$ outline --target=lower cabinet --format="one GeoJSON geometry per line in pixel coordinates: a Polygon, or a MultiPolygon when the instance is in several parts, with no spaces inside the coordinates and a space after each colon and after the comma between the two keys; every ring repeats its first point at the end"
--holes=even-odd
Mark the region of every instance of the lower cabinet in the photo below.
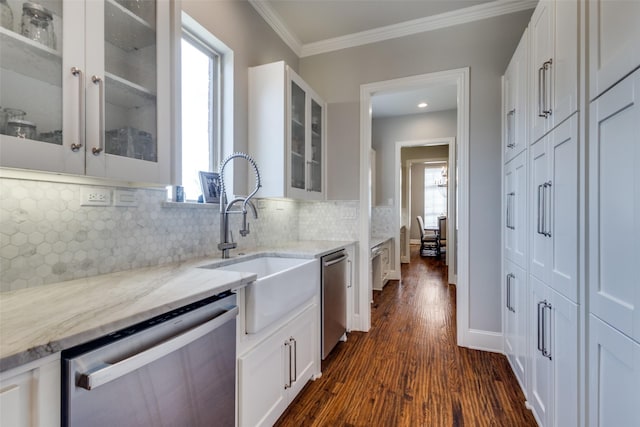
{"type": "Polygon", "coordinates": [[[526,272],[511,261],[505,259],[505,273],[504,277],[505,295],[505,335],[504,344],[507,357],[526,397],[527,383],[527,376],[528,372],[527,367],[528,343],[527,323],[528,319],[527,312],[527,283],[526,272]]]}
{"type": "Polygon", "coordinates": [[[640,425],[640,344],[612,327],[595,316],[589,315],[589,347],[588,356],[589,364],[588,393],[587,404],[589,420],[588,426],[602,426],[631,427],[640,425]]]}
{"type": "Polygon", "coordinates": [[[579,420],[578,405],[579,384],[578,379],[578,308],[576,304],[555,291],[533,276],[530,276],[531,293],[530,306],[532,316],[530,317],[531,333],[531,378],[528,402],[540,427],[549,426],[568,427],[583,424],[584,420],[579,420]]]}
{"type": "Polygon", "coordinates": [[[0,426],[15,427],[31,426],[46,427],[55,427],[60,425],[60,353],[0,374],[0,426]]]}
{"type": "Polygon", "coordinates": [[[239,414],[238,426],[272,426],[308,381],[318,373],[319,367],[318,305],[314,303],[263,341],[238,358],[239,400],[238,404],[239,414]]]}

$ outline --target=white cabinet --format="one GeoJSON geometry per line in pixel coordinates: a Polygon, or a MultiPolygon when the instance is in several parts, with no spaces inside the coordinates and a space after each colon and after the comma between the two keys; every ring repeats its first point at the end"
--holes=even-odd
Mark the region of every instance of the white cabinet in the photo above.
{"type": "Polygon", "coordinates": [[[518,265],[522,267],[526,267],[527,261],[527,238],[528,228],[526,227],[527,219],[527,152],[522,152],[504,166],[504,188],[505,192],[504,207],[505,212],[504,237],[504,242],[505,256],[518,265]]]}
{"type": "Polygon", "coordinates": [[[0,425],[15,427],[31,426],[46,427],[55,427],[60,425],[60,409],[61,405],[60,394],[60,359],[59,353],[0,374],[0,425]]]}
{"type": "Polygon", "coordinates": [[[530,276],[531,292],[530,303],[531,347],[533,351],[531,358],[531,381],[528,402],[540,426],[558,426],[566,427],[579,425],[580,416],[578,412],[578,390],[580,384],[578,378],[578,306],[574,303],[547,286],[535,277],[530,276]]]}
{"type": "Polygon", "coordinates": [[[530,273],[573,301],[577,302],[578,294],[577,269],[578,249],[578,166],[577,115],[575,115],[530,147],[530,172],[531,176],[529,189],[530,201],[530,273]]]}
{"type": "Polygon", "coordinates": [[[520,41],[504,75],[504,125],[504,145],[505,161],[509,161],[527,147],[528,143],[527,115],[528,101],[528,63],[529,57],[528,32],[526,29],[520,41]]]}
{"type": "Polygon", "coordinates": [[[640,70],[631,75],[593,102],[590,111],[589,154],[589,232],[590,240],[588,261],[590,311],[594,314],[633,339],[640,342],[640,290],[637,270],[640,263],[640,172],[638,168],[640,161],[640,70]]]}
{"type": "Polygon", "coordinates": [[[567,118],[577,110],[578,76],[578,0],[541,0],[534,11],[529,26],[529,32],[531,52],[530,73],[531,90],[529,114],[531,131],[530,142],[536,141],[567,118]]]}
{"type": "Polygon", "coordinates": [[[326,151],[325,146],[326,110],[324,101],[290,68],[283,61],[249,68],[249,151],[260,168],[262,180],[262,187],[257,194],[258,197],[284,197],[296,199],[305,199],[320,200],[325,198],[325,187],[326,151]]]}
{"type": "Polygon", "coordinates": [[[46,3],[52,14],[57,41],[56,49],[46,47],[19,34],[20,3],[9,0],[14,12],[14,31],[0,27],[0,56],[1,78],[0,105],[23,111],[25,119],[37,128],[32,134],[16,131],[9,125],[0,129],[0,166],[77,174],[150,183],[170,183],[170,133],[171,129],[170,96],[170,3],[166,0],[140,2],[140,7],[134,7],[134,3],[111,0],[84,2],[65,0],[52,0],[46,3]]]}
{"type": "Polygon", "coordinates": [[[591,314],[589,320],[589,362],[588,395],[589,425],[594,427],[603,426],[630,427],[640,425],[640,368],[640,345],[591,314]]]}
{"type": "Polygon", "coordinates": [[[640,2],[636,1],[602,0],[589,0],[588,4],[589,12],[589,74],[590,78],[589,97],[592,100],[624,77],[640,65],[640,2]]]}
{"type": "Polygon", "coordinates": [[[528,309],[527,305],[528,297],[526,271],[508,260],[505,260],[505,273],[504,277],[505,295],[505,315],[504,340],[505,352],[513,370],[526,396],[526,392],[528,388],[527,379],[528,371],[527,367],[528,347],[529,344],[527,339],[528,335],[528,309]]]}
{"type": "Polygon", "coordinates": [[[308,381],[319,373],[319,345],[318,322],[319,316],[318,305],[314,303],[263,341],[238,358],[238,394],[239,426],[271,426],[283,412],[308,381]]]}

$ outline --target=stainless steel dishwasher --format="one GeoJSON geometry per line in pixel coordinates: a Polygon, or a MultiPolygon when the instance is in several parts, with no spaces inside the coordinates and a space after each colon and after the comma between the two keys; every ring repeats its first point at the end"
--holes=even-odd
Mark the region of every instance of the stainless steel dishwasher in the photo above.
{"type": "Polygon", "coordinates": [[[62,426],[75,426],[231,426],[235,426],[235,394],[236,320],[238,311],[235,294],[228,291],[62,352],[62,426]]]}
{"type": "Polygon", "coordinates": [[[322,295],[321,299],[322,319],[322,359],[324,360],[342,337],[346,337],[347,316],[346,305],[347,293],[347,262],[348,256],[344,249],[322,257],[322,295]]]}

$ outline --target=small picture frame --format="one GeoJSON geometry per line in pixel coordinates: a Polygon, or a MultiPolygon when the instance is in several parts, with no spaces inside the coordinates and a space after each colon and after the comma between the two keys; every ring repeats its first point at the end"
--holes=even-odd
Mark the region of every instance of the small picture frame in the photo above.
{"type": "Polygon", "coordinates": [[[220,187],[219,174],[212,172],[200,171],[199,173],[202,192],[203,194],[203,201],[206,203],[220,203],[220,187]]]}

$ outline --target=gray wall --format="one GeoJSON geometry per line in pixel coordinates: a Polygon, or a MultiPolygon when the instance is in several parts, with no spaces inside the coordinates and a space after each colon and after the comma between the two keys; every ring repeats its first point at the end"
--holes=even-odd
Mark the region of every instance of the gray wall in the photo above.
{"type": "MultiPolygon", "coordinates": [[[[234,53],[234,150],[247,152],[248,142],[248,67],[283,60],[296,71],[298,70],[298,57],[279,37],[247,1],[227,0],[206,1],[200,0],[182,0],[182,9],[189,15],[207,29],[217,38],[226,44],[234,53]]],[[[236,194],[246,194],[247,180],[247,169],[245,164],[238,162],[238,167],[234,169],[234,177],[236,194]]]]}
{"type": "MultiPolygon", "coordinates": [[[[501,332],[500,287],[500,229],[499,225],[500,187],[500,119],[501,91],[500,78],[532,14],[530,10],[429,32],[304,58],[299,63],[301,76],[329,103],[329,111],[334,104],[339,104],[345,113],[351,112],[350,127],[359,128],[358,110],[360,85],[426,73],[466,67],[470,67],[470,108],[469,197],[470,245],[469,274],[470,328],[496,332],[501,332]]],[[[329,162],[332,162],[333,145],[338,141],[329,140],[329,162]]],[[[358,170],[353,168],[350,180],[358,181],[358,170]]],[[[356,156],[350,162],[355,165],[360,161],[356,156]]],[[[348,178],[346,172],[340,175],[341,181],[348,178]]],[[[351,136],[354,130],[344,129],[351,136]]],[[[342,117],[344,123],[348,122],[348,117],[342,117]]],[[[329,174],[329,188],[333,187],[329,174]]]]}
{"type": "MultiPolygon", "coordinates": [[[[455,137],[457,133],[456,125],[457,121],[457,110],[449,110],[439,112],[373,119],[372,124],[372,146],[376,151],[376,172],[377,178],[376,185],[376,200],[381,204],[385,204],[387,200],[394,197],[394,177],[396,170],[394,163],[395,143],[399,141],[410,141],[443,137],[455,137]]],[[[444,156],[448,156],[447,150],[444,156]]]]}

